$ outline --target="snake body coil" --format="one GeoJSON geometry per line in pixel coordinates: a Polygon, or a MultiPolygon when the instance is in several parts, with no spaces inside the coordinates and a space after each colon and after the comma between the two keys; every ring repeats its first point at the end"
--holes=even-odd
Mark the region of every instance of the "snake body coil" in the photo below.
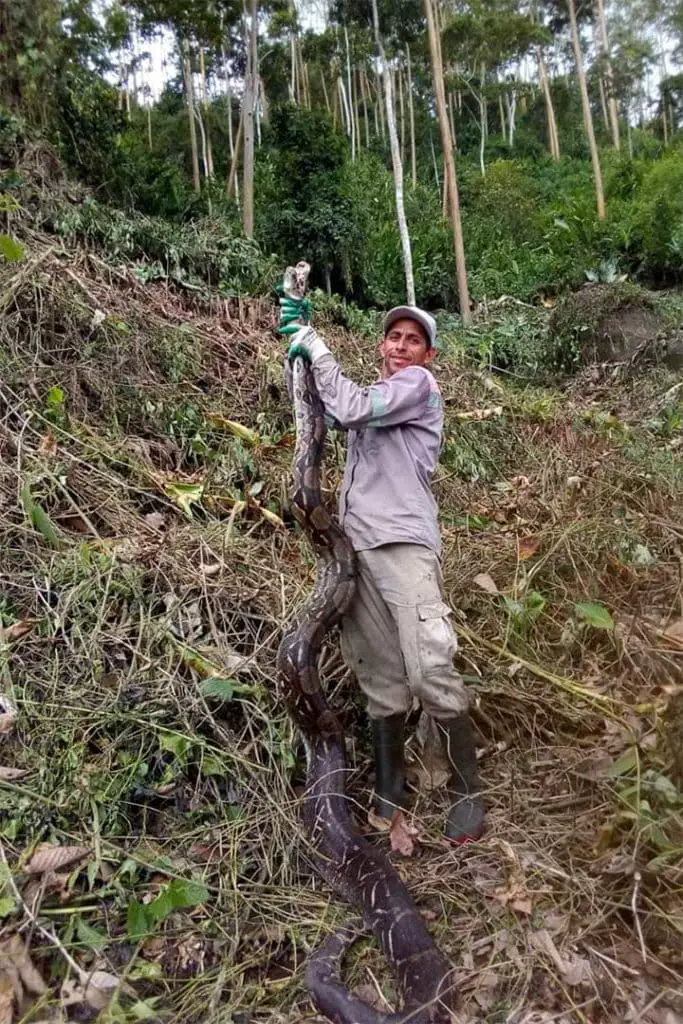
{"type": "Polygon", "coordinates": [[[310,539],[318,557],[316,583],[300,617],[299,625],[282,638],[277,665],[284,684],[289,711],[304,737],[307,754],[307,780],[303,815],[316,869],[334,891],[360,910],[366,928],[372,931],[397,979],[404,1006],[400,1013],[382,1015],[351,993],[339,979],[343,953],[358,935],[358,929],[346,928],[332,935],[310,956],[305,979],[316,1008],[337,1024],[386,1024],[403,1021],[413,1024],[446,1024],[455,1001],[451,964],[436,947],[411,896],[387,857],[355,831],[343,789],[346,769],[343,731],[340,721],[328,705],[320,685],[316,659],[327,631],[339,622],[353,598],[355,587],[355,557],[348,540],[323,505],[320,489],[320,470],[326,435],[324,409],[311,371],[302,358],[296,358],[293,367],[293,390],[296,424],[296,444],[293,467],[292,511],[310,539]]]}

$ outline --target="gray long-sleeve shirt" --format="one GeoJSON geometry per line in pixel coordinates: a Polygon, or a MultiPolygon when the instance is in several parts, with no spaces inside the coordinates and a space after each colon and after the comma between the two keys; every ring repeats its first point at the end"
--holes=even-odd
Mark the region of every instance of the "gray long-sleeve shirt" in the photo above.
{"type": "Polygon", "coordinates": [[[342,429],[348,430],[347,460],[339,501],[339,520],[355,550],[360,551],[390,543],[403,542],[421,544],[441,554],[441,545],[437,505],[431,490],[430,479],[438,460],[442,439],[443,407],[439,389],[431,373],[423,367],[408,367],[370,386],[360,387],[345,377],[333,356],[328,353],[312,362],[315,380],[326,411],[342,429]]]}

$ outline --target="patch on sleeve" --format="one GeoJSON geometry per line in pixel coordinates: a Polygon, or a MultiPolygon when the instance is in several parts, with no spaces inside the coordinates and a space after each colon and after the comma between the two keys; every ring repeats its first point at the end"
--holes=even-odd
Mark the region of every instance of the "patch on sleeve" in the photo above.
{"type": "Polygon", "coordinates": [[[384,397],[372,388],[369,393],[371,401],[371,418],[368,423],[368,426],[376,427],[381,425],[381,419],[386,415],[387,409],[387,403],[384,397]]]}

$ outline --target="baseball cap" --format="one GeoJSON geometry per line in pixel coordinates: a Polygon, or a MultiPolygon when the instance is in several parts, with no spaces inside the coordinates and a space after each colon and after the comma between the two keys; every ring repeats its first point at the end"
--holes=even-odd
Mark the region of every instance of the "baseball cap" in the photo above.
{"type": "Polygon", "coordinates": [[[407,318],[417,321],[424,329],[429,342],[430,347],[436,347],[436,342],[437,328],[435,319],[428,313],[418,307],[405,305],[392,308],[385,316],[383,327],[385,337],[393,323],[400,319],[407,318]]]}

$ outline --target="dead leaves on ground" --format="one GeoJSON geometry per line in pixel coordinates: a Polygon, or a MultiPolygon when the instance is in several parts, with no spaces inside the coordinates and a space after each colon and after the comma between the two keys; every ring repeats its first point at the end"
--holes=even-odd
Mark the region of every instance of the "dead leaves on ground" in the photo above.
{"type": "Polygon", "coordinates": [[[42,977],[33,964],[20,936],[16,933],[0,941],[0,1024],[11,1024],[17,1010],[17,1020],[22,1015],[23,1005],[27,996],[41,996],[47,992],[47,987],[42,977]]]}
{"type": "Polygon", "coordinates": [[[0,736],[7,735],[13,731],[16,721],[17,713],[16,709],[10,700],[3,695],[0,695],[0,736]]]}
{"type": "Polygon", "coordinates": [[[401,810],[396,810],[391,819],[385,818],[370,810],[368,814],[368,823],[378,831],[388,833],[390,845],[392,852],[398,853],[405,857],[412,857],[419,834],[418,830],[409,822],[405,813],[401,810]]]}
{"type": "Polygon", "coordinates": [[[49,844],[40,844],[26,865],[24,869],[27,874],[41,874],[51,872],[56,872],[61,869],[85,858],[90,852],[89,847],[79,846],[53,846],[49,844]]]}

